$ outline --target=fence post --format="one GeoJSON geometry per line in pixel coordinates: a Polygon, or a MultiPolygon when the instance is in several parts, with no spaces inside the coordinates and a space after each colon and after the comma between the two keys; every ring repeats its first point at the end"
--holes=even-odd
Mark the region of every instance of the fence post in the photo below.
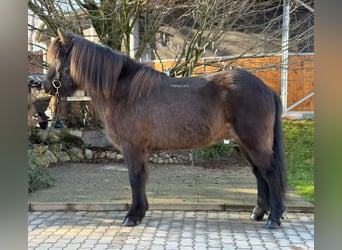
{"type": "Polygon", "coordinates": [[[283,0],[283,16],[282,33],[282,37],[281,58],[281,96],[283,108],[283,113],[287,113],[287,94],[288,74],[288,59],[289,29],[289,24],[290,20],[289,13],[289,1],[287,0],[283,0]]]}

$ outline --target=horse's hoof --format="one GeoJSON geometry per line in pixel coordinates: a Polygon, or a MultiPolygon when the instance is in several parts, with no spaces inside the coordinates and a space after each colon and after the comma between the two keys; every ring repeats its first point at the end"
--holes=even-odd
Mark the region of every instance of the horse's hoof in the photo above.
{"type": "Polygon", "coordinates": [[[265,228],[270,229],[278,229],[281,223],[279,221],[278,223],[274,221],[269,218],[268,218],[265,225],[265,228]]]}
{"type": "Polygon", "coordinates": [[[132,227],[138,225],[139,223],[140,222],[136,222],[131,219],[127,217],[126,217],[122,223],[122,226],[132,227]]]}
{"type": "Polygon", "coordinates": [[[258,215],[254,213],[253,212],[250,216],[250,220],[251,219],[255,221],[261,221],[263,219],[264,215],[258,215]]]}

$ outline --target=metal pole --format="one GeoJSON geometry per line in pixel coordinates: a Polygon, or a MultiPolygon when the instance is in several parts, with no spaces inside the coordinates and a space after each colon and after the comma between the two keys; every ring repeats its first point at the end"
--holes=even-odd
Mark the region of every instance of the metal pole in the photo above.
{"type": "Polygon", "coordinates": [[[290,23],[289,10],[290,6],[289,5],[289,0],[283,0],[283,18],[282,33],[282,37],[281,58],[281,95],[283,107],[283,113],[287,113],[287,93],[288,73],[288,59],[289,29],[289,21],[290,23]]]}
{"type": "Polygon", "coordinates": [[[129,54],[131,58],[135,59],[135,54],[137,49],[139,45],[139,20],[137,19],[134,24],[132,31],[132,33],[130,35],[130,42],[129,40],[130,45],[130,49],[129,54]]]}

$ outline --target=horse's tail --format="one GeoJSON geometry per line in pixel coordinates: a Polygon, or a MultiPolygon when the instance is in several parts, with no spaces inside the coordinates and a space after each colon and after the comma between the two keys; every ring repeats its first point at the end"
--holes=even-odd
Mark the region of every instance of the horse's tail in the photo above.
{"type": "Polygon", "coordinates": [[[273,167],[277,168],[277,172],[279,173],[280,180],[281,193],[284,197],[287,190],[287,174],[285,161],[284,148],[284,138],[282,122],[282,103],[280,97],[275,93],[274,92],[275,108],[276,106],[275,117],[274,131],[273,150],[273,156],[272,163],[273,167]]]}

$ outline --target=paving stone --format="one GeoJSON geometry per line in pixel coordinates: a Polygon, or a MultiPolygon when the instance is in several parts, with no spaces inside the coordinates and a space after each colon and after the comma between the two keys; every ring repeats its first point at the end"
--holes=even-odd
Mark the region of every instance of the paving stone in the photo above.
{"type": "MultiPolygon", "coordinates": [[[[152,209],[146,213],[146,217],[142,223],[133,228],[122,227],[121,223],[127,211],[130,195],[130,190],[127,178],[127,171],[121,171],[123,166],[97,166],[90,169],[84,169],[91,179],[77,179],[77,188],[71,189],[67,181],[61,182],[67,192],[61,192],[61,200],[68,196],[85,199],[109,199],[109,201],[122,201],[127,197],[126,203],[118,209],[110,209],[106,206],[95,203],[97,211],[33,211],[28,213],[28,249],[139,249],[240,249],[283,249],[314,249],[314,214],[288,211],[281,227],[276,230],[269,230],[264,228],[264,221],[256,222],[249,220],[250,212],[255,202],[255,179],[249,170],[241,169],[232,171],[219,169],[210,169],[211,176],[206,176],[206,171],[201,167],[167,165],[174,170],[165,173],[165,167],[152,166],[150,183],[147,188],[152,209]],[[104,188],[104,190],[98,189],[92,193],[88,186],[95,171],[103,178],[98,182],[92,182],[95,186],[104,188]],[[164,201],[176,200],[183,203],[171,204],[164,204],[163,208],[172,211],[158,211],[157,200],[164,201]],[[241,211],[232,206],[241,203],[235,203],[236,196],[244,206],[241,211]],[[159,179],[164,176],[174,188],[169,190],[167,185],[159,179]],[[190,202],[206,202],[197,206],[190,202]],[[170,191],[180,192],[178,197],[170,191]],[[214,177],[215,183],[208,181],[214,177]],[[75,192],[86,188],[85,192],[75,192]],[[114,179],[119,188],[112,183],[114,179]],[[190,201],[185,197],[192,195],[190,201]],[[158,174],[153,178],[153,172],[158,174]],[[104,185],[109,181],[110,185],[104,185]],[[177,181],[181,183],[178,187],[177,181]]],[[[55,186],[40,193],[30,194],[30,200],[38,199],[57,199],[53,192],[55,186]],[[40,196],[43,192],[46,197],[40,196]]],[[[290,192],[291,204],[308,205],[298,195],[290,192]]],[[[68,167],[61,168],[66,179],[72,168],[68,167]]],[[[88,208],[80,203],[73,207],[88,208]]],[[[49,208],[45,202],[41,207],[49,208]]],[[[79,175],[78,170],[72,174],[79,175]]]]}
{"type": "Polygon", "coordinates": [[[194,241],[197,243],[203,243],[207,242],[208,238],[207,235],[202,234],[198,235],[198,234],[194,236],[194,241]]]}
{"type": "Polygon", "coordinates": [[[153,244],[150,249],[151,250],[164,250],[165,249],[164,244],[153,244]]]}
{"type": "Polygon", "coordinates": [[[120,223],[114,224],[98,224],[94,221],[99,220],[99,216],[108,217],[108,214],[115,217],[121,216],[122,212],[103,212],[99,215],[95,212],[84,212],[80,218],[89,221],[86,225],[75,221],[75,225],[60,225],[58,220],[63,220],[81,215],[80,213],[66,212],[54,215],[59,217],[52,220],[41,212],[42,218],[36,214],[29,214],[28,249],[127,249],[283,249],[314,249],[314,215],[292,214],[279,230],[266,230],[262,224],[247,220],[249,212],[199,212],[187,213],[182,212],[166,213],[153,211],[147,213],[147,224],[142,223],[137,227],[133,228],[121,227],[120,223]],[[189,219],[195,220],[200,217],[202,222],[196,221],[193,225],[186,225],[192,230],[181,231],[189,219]],[[44,225],[43,229],[32,229],[31,224],[37,225],[34,220],[35,218],[44,225]],[[166,226],[160,223],[164,214],[170,220],[170,224],[166,226]],[[219,222],[222,217],[234,218],[234,222],[224,223],[219,222]],[[300,223],[304,225],[297,232],[299,218],[311,218],[306,220],[300,223]],[[177,217],[178,223],[173,223],[177,217]],[[208,223],[202,223],[208,219],[208,223]]]}
{"type": "Polygon", "coordinates": [[[81,245],[81,244],[74,243],[69,243],[65,248],[64,246],[63,250],[72,250],[79,249],[81,245]]]}
{"type": "Polygon", "coordinates": [[[66,236],[62,236],[62,238],[57,241],[53,246],[54,247],[59,248],[61,249],[65,247],[69,244],[70,244],[70,243],[72,239],[69,238],[69,240],[66,236]]]}
{"type": "Polygon", "coordinates": [[[182,238],[181,237],[180,242],[181,247],[190,246],[194,245],[193,244],[193,239],[191,238],[182,238]]]}
{"type": "Polygon", "coordinates": [[[167,239],[163,238],[158,238],[154,237],[154,239],[152,241],[152,245],[161,245],[165,244],[165,240],[167,239]]]}
{"type": "Polygon", "coordinates": [[[35,250],[45,250],[51,248],[52,248],[52,244],[50,243],[44,243],[40,244],[37,248],[36,246],[35,250]]]}
{"type": "Polygon", "coordinates": [[[135,248],[135,245],[131,244],[124,244],[121,249],[122,250],[131,250],[135,248]]]}
{"type": "Polygon", "coordinates": [[[166,249],[179,249],[179,241],[169,240],[167,240],[165,244],[166,249]]]}
{"type": "Polygon", "coordinates": [[[73,239],[71,241],[72,244],[82,244],[87,238],[87,236],[78,236],[73,239]]]}
{"type": "Polygon", "coordinates": [[[102,250],[109,249],[109,244],[98,244],[94,246],[93,249],[94,250],[102,250]]]}

